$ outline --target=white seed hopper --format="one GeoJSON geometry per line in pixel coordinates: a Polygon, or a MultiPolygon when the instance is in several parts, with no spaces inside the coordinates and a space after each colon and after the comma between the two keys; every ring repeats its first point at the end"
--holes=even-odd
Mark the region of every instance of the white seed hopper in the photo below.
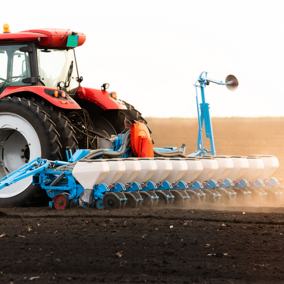
{"type": "Polygon", "coordinates": [[[149,181],[153,175],[157,170],[157,165],[154,159],[152,158],[140,158],[139,161],[141,165],[141,170],[139,174],[137,176],[135,180],[137,182],[141,184],[141,183],[149,181]]]}
{"type": "Polygon", "coordinates": [[[188,167],[185,159],[179,158],[171,158],[170,160],[172,164],[172,168],[173,168],[171,172],[167,177],[166,180],[170,182],[170,183],[177,182],[182,179],[183,175],[185,174],[188,169],[188,167]]]}
{"type": "Polygon", "coordinates": [[[85,189],[92,189],[96,184],[100,184],[104,178],[108,175],[109,171],[109,165],[107,161],[98,159],[99,160],[89,160],[79,161],[75,166],[72,172],[72,174],[75,178],[82,186],[85,189]]]}
{"type": "Polygon", "coordinates": [[[260,179],[262,180],[271,178],[272,176],[279,167],[279,163],[278,158],[272,155],[256,155],[254,156],[260,157],[263,162],[264,166],[264,168],[256,177],[256,179],[260,179]]]}
{"type": "Polygon", "coordinates": [[[187,163],[188,169],[183,176],[182,179],[184,181],[187,183],[197,180],[195,179],[200,175],[203,170],[203,166],[202,162],[198,159],[194,157],[190,157],[185,159],[186,163],[187,163]]]}
{"type": "Polygon", "coordinates": [[[134,181],[137,176],[140,172],[141,170],[141,166],[140,161],[136,158],[125,158],[127,159],[123,159],[123,160],[125,167],[125,171],[121,177],[117,180],[117,182],[121,182],[122,184],[126,184],[131,182],[134,181]]]}
{"type": "Polygon", "coordinates": [[[233,162],[233,168],[226,178],[228,178],[232,181],[236,180],[240,180],[240,179],[245,173],[247,171],[249,167],[249,163],[245,156],[231,156],[231,158],[233,162]]]}
{"type": "Polygon", "coordinates": [[[203,167],[203,171],[201,173],[197,178],[198,181],[202,183],[205,181],[209,181],[218,169],[218,165],[217,161],[213,158],[209,156],[205,157],[200,157],[199,159],[202,163],[203,167]]]}
{"type": "Polygon", "coordinates": [[[247,157],[247,159],[249,164],[249,168],[245,171],[244,175],[241,176],[241,178],[249,181],[250,180],[255,180],[258,175],[264,170],[264,164],[261,158],[257,156],[251,156],[253,155],[247,157]]]}
{"type": "Polygon", "coordinates": [[[234,166],[233,160],[228,156],[214,156],[214,157],[218,164],[218,169],[212,177],[211,179],[212,179],[216,181],[221,180],[219,179],[224,180],[232,170],[234,166]]]}
{"type": "Polygon", "coordinates": [[[156,158],[155,161],[157,166],[157,170],[153,175],[151,178],[151,182],[152,180],[155,184],[156,183],[166,180],[169,174],[172,172],[173,168],[171,161],[167,158],[156,158]]]}
{"type": "Polygon", "coordinates": [[[109,166],[109,172],[106,176],[102,181],[102,183],[104,183],[109,186],[110,185],[117,182],[125,172],[125,165],[122,159],[108,159],[106,160],[109,166]]]}

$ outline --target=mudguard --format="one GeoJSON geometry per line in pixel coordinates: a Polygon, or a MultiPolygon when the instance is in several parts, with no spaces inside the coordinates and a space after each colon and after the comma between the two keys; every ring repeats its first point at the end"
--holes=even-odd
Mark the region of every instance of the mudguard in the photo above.
{"type": "Polygon", "coordinates": [[[28,93],[26,92],[32,93],[41,97],[57,107],[64,109],[81,109],[81,107],[66,93],[65,92],[66,97],[64,98],[63,99],[60,95],[57,97],[53,96],[55,90],[59,93],[63,92],[57,89],[51,88],[50,88],[43,86],[22,86],[18,87],[9,87],[4,90],[4,92],[0,95],[0,99],[7,96],[15,95],[19,94],[23,92],[28,93]]]}
{"type": "Polygon", "coordinates": [[[127,109],[127,108],[123,102],[117,99],[115,99],[111,97],[109,92],[90,88],[82,87],[80,86],[77,91],[77,92],[79,99],[81,99],[89,101],[96,104],[104,110],[117,109],[127,109]]]}

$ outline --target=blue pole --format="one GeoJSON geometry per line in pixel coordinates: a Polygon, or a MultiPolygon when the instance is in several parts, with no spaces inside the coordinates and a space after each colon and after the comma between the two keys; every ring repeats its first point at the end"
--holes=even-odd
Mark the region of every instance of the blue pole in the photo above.
{"type": "Polygon", "coordinates": [[[204,88],[206,83],[204,82],[199,82],[201,83],[200,86],[201,91],[202,103],[200,104],[201,114],[204,118],[204,122],[206,135],[207,138],[210,138],[211,151],[207,151],[212,153],[212,155],[216,155],[215,145],[214,141],[213,130],[210,115],[209,108],[210,108],[208,103],[206,103],[205,96],[204,88]]]}
{"type": "Polygon", "coordinates": [[[198,95],[198,91],[197,86],[195,86],[196,92],[196,101],[197,111],[199,127],[198,136],[197,146],[197,150],[203,150],[203,140],[202,136],[203,128],[203,119],[201,117],[199,107],[198,95]]]}

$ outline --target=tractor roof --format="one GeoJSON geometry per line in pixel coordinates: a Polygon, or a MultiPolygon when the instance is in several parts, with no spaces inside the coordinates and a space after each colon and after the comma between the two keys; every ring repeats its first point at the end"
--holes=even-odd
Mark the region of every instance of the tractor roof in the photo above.
{"type": "Polygon", "coordinates": [[[79,36],[77,46],[83,45],[86,39],[86,35],[82,33],[76,32],[72,32],[71,30],[61,29],[32,29],[34,30],[29,30],[16,33],[6,33],[0,34],[0,44],[3,43],[32,42],[36,42],[40,46],[48,48],[66,48],[68,35],[75,35],[79,36]]]}

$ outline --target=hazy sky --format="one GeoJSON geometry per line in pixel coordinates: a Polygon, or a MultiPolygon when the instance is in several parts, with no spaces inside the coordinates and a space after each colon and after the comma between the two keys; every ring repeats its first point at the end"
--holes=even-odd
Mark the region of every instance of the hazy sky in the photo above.
{"type": "Polygon", "coordinates": [[[233,74],[239,79],[240,85],[236,92],[231,92],[224,87],[211,84],[206,90],[207,100],[210,104],[212,116],[284,116],[284,92],[282,87],[284,68],[284,1],[271,0],[267,1],[215,1],[157,1],[153,0],[134,1],[108,0],[92,1],[21,1],[15,0],[5,4],[7,13],[1,13],[2,24],[9,23],[11,32],[35,28],[60,28],[83,32],[88,36],[85,44],[76,51],[80,74],[84,77],[83,86],[98,88],[105,82],[110,83],[110,91],[117,91],[118,97],[132,104],[146,116],[169,117],[173,116],[190,117],[196,116],[195,91],[193,84],[201,72],[207,70],[210,78],[222,80],[229,74],[233,74]]]}

